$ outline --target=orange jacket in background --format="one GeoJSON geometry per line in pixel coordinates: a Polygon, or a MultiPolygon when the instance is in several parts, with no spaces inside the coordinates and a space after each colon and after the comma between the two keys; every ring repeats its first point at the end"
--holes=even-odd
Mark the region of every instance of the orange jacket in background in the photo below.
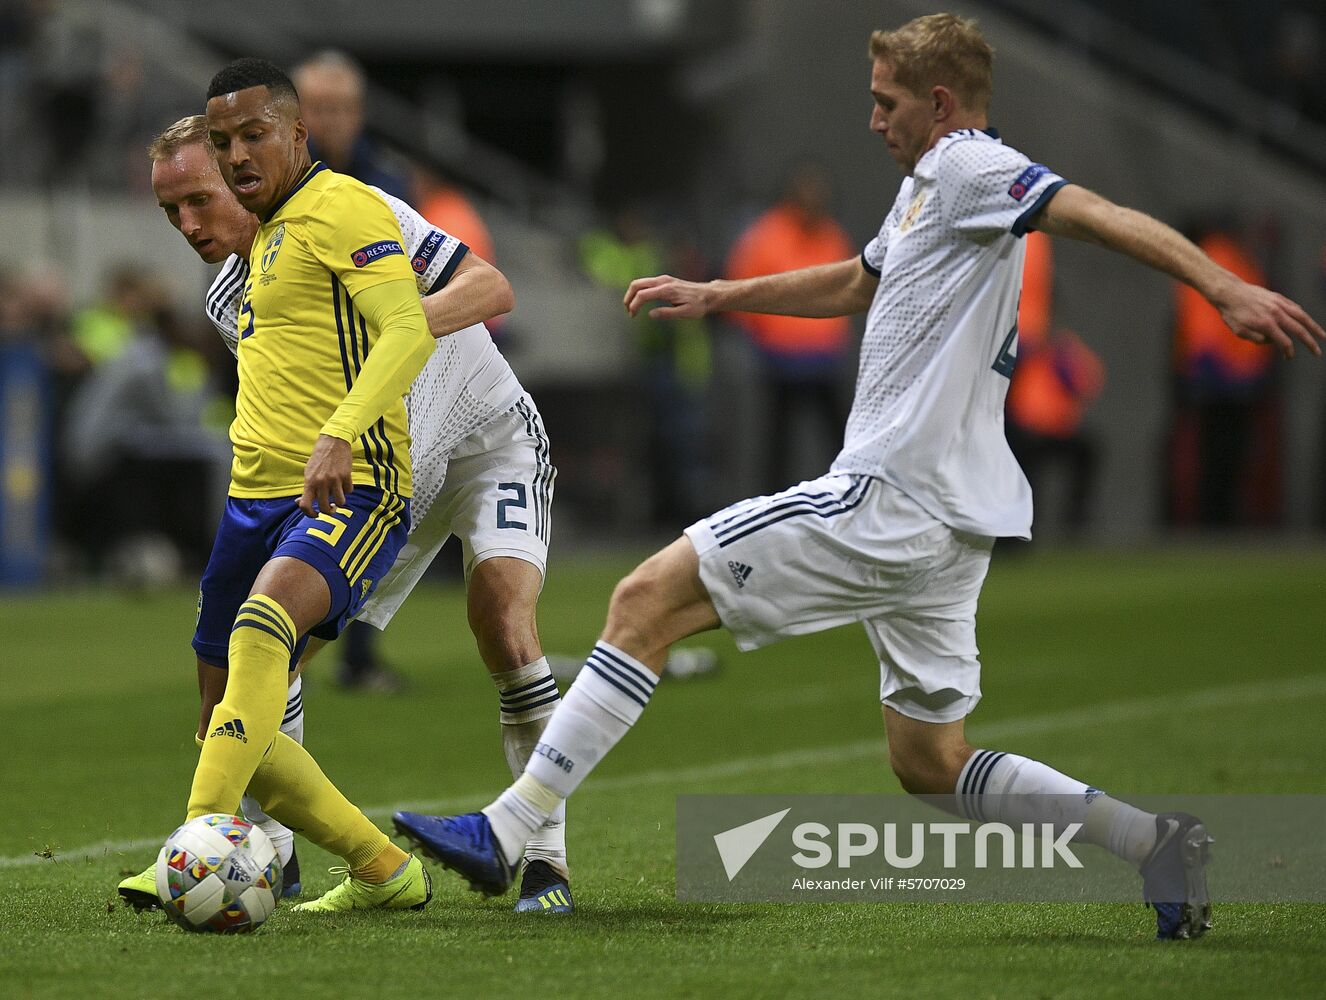
{"type": "Polygon", "coordinates": [[[1068,438],[1077,432],[1089,403],[1099,395],[1106,381],[1104,363],[1076,334],[1065,330],[1052,334],[1053,296],[1053,262],[1051,240],[1045,233],[1030,231],[1026,236],[1026,254],[1020,303],[1017,360],[1006,404],[1007,417],[1022,430],[1045,437],[1068,438]]]}
{"type": "Polygon", "coordinates": [[[494,245],[489,231],[476,210],[460,191],[453,187],[445,186],[432,189],[418,207],[421,215],[429,222],[462,241],[478,256],[489,263],[494,263],[494,245]]]}
{"type": "MultiPolygon", "coordinates": [[[[725,276],[730,279],[748,278],[841,261],[854,255],[855,251],[844,230],[827,217],[806,227],[804,215],[797,209],[780,203],[756,219],[738,239],[728,258],[725,276]]],[[[759,348],[780,355],[827,355],[846,351],[851,321],[845,317],[823,319],[751,313],[731,313],[732,319],[747,330],[759,348]]]]}
{"type": "Polygon", "coordinates": [[[1060,329],[1039,346],[1029,349],[1020,344],[1018,358],[1006,403],[1007,415],[1021,429],[1045,437],[1068,438],[1077,432],[1088,406],[1101,392],[1105,383],[1105,367],[1099,357],[1071,331],[1060,329]]]}
{"type": "MultiPolygon", "coordinates": [[[[1175,321],[1174,364],[1180,375],[1191,380],[1216,380],[1227,384],[1254,383],[1266,374],[1274,360],[1272,347],[1238,339],[1223,321],[1218,310],[1195,290],[1182,283],[1175,283],[1175,321]]],[[[1198,244],[1215,262],[1250,284],[1266,286],[1266,278],[1255,260],[1231,235],[1215,232],[1201,239],[1198,244]]]]}
{"type": "Polygon", "coordinates": [[[1019,354],[1024,346],[1036,347],[1044,343],[1051,329],[1053,294],[1053,260],[1051,238],[1042,232],[1031,230],[1024,236],[1025,254],[1023,278],[1018,317],[1019,334],[1018,338],[1019,354]]]}

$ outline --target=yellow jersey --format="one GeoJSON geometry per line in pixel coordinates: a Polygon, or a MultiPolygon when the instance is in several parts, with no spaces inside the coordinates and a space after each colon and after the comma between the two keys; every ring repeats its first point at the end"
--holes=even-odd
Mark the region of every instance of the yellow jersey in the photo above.
{"type": "MultiPolygon", "coordinates": [[[[402,232],[391,208],[366,185],[317,162],[259,226],[249,255],[250,267],[239,310],[238,393],[230,436],[234,451],[230,495],[245,498],[269,498],[300,495],[304,488],[304,469],[322,427],[348,393],[379,334],[355,309],[353,297],[363,290],[391,280],[416,280],[402,245],[402,232]]],[[[375,486],[404,498],[411,495],[410,441],[404,400],[398,399],[352,443],[354,484],[375,486]]]]}

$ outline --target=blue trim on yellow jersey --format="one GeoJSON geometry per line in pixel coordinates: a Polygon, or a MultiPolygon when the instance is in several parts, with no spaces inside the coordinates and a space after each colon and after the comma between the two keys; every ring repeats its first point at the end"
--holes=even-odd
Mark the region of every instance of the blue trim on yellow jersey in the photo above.
{"type": "MultiPolygon", "coordinates": [[[[331,279],[331,301],[341,353],[341,369],[345,379],[345,388],[348,394],[363,366],[363,361],[369,354],[369,326],[364,318],[358,314],[349,292],[333,275],[331,279]]],[[[363,459],[373,471],[373,486],[392,492],[400,488],[400,469],[396,468],[396,452],[387,433],[386,418],[380,417],[359,436],[359,443],[363,449],[363,459]]]]}
{"type": "Polygon", "coordinates": [[[309,169],[295,186],[275,204],[262,220],[264,224],[272,218],[317,174],[328,169],[320,160],[311,165],[309,169]]]}
{"type": "MultiPolygon", "coordinates": [[[[386,439],[384,422],[380,418],[377,422],[368,426],[365,430],[365,435],[373,444],[375,460],[375,477],[380,469],[384,489],[393,490],[398,486],[393,480],[394,469],[388,460],[387,450],[389,445],[386,439]]],[[[357,377],[366,361],[369,350],[368,337],[365,319],[353,309],[352,299],[348,302],[351,342],[356,365],[355,372],[357,377]]]]}
{"type": "MultiPolygon", "coordinates": [[[[385,427],[385,419],[381,417],[367,429],[367,434],[378,444],[377,453],[386,473],[386,489],[392,492],[399,490],[399,473],[395,463],[394,448],[385,427]]],[[[359,335],[362,347],[360,366],[366,361],[369,350],[369,340],[366,321],[362,315],[352,311],[352,317],[358,317],[359,335]]]]}
{"type": "MultiPolygon", "coordinates": [[[[354,324],[354,313],[352,299],[347,291],[342,295],[343,287],[333,274],[330,278],[334,313],[347,392],[351,389],[361,366],[354,324]],[[341,314],[343,304],[347,315],[341,314]],[[347,324],[350,329],[347,337],[347,324]]],[[[375,437],[370,427],[359,439],[367,463],[373,471],[375,487],[380,488],[384,486],[381,464],[382,452],[380,447],[374,448],[375,437]]]]}
{"type": "Polygon", "coordinates": [[[463,243],[458,243],[457,248],[444,266],[438,277],[432,284],[426,294],[431,295],[445,286],[449,281],[460,263],[469,251],[469,247],[463,243]]]}

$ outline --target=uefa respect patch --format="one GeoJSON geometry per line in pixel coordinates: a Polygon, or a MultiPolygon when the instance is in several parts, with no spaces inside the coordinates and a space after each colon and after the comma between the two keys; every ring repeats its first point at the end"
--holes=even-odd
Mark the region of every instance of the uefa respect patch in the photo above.
{"type": "Polygon", "coordinates": [[[1015,181],[1009,189],[1008,194],[1016,201],[1021,201],[1039,178],[1049,172],[1049,168],[1041,164],[1031,164],[1015,181]]]}
{"type": "Polygon", "coordinates": [[[418,273],[424,273],[444,242],[444,235],[434,228],[428,235],[421,245],[412,261],[412,268],[418,273]]]}
{"type": "Polygon", "coordinates": [[[399,242],[394,240],[386,240],[365,246],[351,253],[351,260],[356,268],[362,268],[376,260],[393,255],[404,255],[404,251],[399,242]]]}

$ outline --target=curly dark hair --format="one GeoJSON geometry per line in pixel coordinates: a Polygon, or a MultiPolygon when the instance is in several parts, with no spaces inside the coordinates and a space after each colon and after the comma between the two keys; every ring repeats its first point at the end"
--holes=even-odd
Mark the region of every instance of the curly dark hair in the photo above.
{"type": "Polygon", "coordinates": [[[206,95],[206,100],[258,86],[267,87],[273,98],[284,98],[298,103],[298,93],[290,78],[275,64],[265,59],[250,57],[245,57],[233,61],[216,73],[210,82],[206,95]]]}

